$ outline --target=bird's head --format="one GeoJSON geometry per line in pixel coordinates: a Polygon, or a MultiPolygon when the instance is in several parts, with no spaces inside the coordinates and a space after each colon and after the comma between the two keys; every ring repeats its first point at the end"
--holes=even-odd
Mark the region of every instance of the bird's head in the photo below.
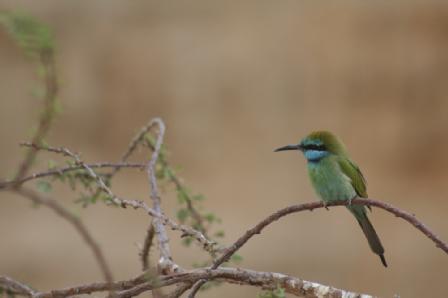
{"type": "Polygon", "coordinates": [[[299,144],[293,145],[289,145],[276,149],[275,152],[289,150],[298,150],[302,151],[306,159],[310,162],[317,162],[322,159],[330,155],[339,155],[346,156],[346,150],[344,145],[336,136],[331,133],[327,131],[316,131],[311,133],[300,141],[299,144]]]}

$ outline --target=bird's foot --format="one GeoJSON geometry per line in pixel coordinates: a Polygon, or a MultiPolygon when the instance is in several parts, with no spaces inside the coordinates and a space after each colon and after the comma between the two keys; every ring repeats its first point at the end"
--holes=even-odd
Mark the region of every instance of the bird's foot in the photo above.
{"type": "Polygon", "coordinates": [[[327,202],[323,202],[323,206],[328,212],[330,210],[327,205],[328,205],[327,202]]]}
{"type": "Polygon", "coordinates": [[[349,198],[351,199],[348,199],[348,206],[351,206],[352,204],[352,202],[353,198],[349,198]]]}

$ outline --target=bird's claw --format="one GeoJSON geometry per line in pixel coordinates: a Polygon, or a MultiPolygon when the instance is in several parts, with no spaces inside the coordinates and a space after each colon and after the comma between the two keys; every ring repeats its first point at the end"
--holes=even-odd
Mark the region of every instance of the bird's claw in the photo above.
{"type": "Polygon", "coordinates": [[[323,202],[323,206],[328,212],[330,210],[327,205],[327,202],[323,202]]]}
{"type": "Polygon", "coordinates": [[[351,199],[348,199],[348,206],[351,206],[352,204],[352,202],[353,198],[349,198],[351,199]]]}

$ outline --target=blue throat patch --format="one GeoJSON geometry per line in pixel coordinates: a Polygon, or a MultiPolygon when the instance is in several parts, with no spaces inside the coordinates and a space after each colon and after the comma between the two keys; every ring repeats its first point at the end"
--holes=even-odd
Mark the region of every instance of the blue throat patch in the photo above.
{"type": "Polygon", "coordinates": [[[323,158],[329,155],[329,153],[328,151],[314,150],[305,150],[304,153],[305,158],[310,162],[317,162],[323,158]]]}

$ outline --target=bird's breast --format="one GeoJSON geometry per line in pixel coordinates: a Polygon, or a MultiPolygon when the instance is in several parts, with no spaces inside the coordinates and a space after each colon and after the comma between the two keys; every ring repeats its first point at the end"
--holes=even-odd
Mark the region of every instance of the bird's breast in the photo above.
{"type": "Polygon", "coordinates": [[[308,171],[312,184],[316,191],[323,201],[346,200],[350,199],[356,196],[356,192],[352,185],[350,178],[346,176],[340,168],[338,163],[330,158],[326,158],[314,163],[309,161],[308,165],[308,171]]]}

